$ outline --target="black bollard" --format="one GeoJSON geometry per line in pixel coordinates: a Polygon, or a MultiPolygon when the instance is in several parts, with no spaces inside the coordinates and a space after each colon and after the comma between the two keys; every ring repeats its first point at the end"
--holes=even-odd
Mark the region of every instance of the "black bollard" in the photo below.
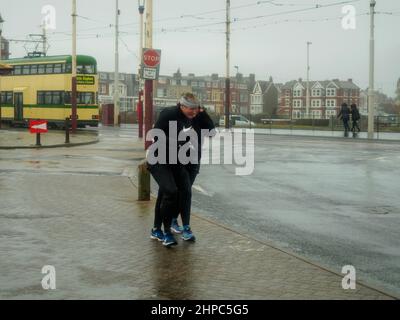
{"type": "Polygon", "coordinates": [[[65,143],[68,144],[70,143],[70,120],[71,119],[67,118],[65,120],[65,143]]]}
{"type": "Polygon", "coordinates": [[[37,133],[36,136],[36,146],[41,146],[41,142],[40,133],[37,133]]]}

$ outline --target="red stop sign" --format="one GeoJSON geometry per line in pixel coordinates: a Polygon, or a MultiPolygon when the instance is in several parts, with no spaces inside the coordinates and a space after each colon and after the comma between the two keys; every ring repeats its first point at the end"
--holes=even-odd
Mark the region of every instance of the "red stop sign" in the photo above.
{"type": "Polygon", "coordinates": [[[143,62],[145,66],[150,67],[157,67],[160,63],[161,58],[160,53],[156,50],[152,49],[148,49],[144,51],[143,56],[143,62]]]}

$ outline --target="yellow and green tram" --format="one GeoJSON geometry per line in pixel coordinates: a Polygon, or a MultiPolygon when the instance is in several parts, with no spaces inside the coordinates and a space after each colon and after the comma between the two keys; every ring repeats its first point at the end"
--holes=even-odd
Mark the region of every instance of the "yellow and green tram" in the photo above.
{"type": "MultiPolygon", "coordinates": [[[[66,118],[70,118],[72,113],[71,100],[72,76],[72,56],[68,55],[50,56],[30,57],[6,60],[2,62],[13,67],[12,73],[1,77],[1,117],[3,122],[26,125],[32,119],[48,120],[49,126],[63,126],[66,118]]],[[[98,126],[99,120],[97,63],[94,57],[82,55],[77,55],[77,121],[79,127],[90,126],[98,126]]]]}

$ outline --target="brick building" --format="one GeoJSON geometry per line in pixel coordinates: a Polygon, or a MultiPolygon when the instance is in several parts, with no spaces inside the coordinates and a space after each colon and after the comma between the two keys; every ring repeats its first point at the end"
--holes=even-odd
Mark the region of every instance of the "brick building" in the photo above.
{"type": "MultiPolygon", "coordinates": [[[[359,105],[360,99],[360,88],[352,82],[352,78],[345,81],[341,81],[338,79],[319,81],[309,81],[310,93],[310,98],[309,117],[317,119],[327,119],[338,114],[341,105],[344,101],[349,105],[353,103],[359,105]]],[[[293,81],[290,81],[281,86],[279,92],[279,100],[278,115],[294,119],[306,118],[306,91],[307,83],[301,79],[293,81]]]]}

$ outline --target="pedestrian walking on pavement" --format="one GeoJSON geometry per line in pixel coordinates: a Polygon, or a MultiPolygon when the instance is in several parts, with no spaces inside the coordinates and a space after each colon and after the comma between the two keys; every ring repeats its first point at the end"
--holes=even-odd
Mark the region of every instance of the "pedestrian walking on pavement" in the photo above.
{"type": "Polygon", "coordinates": [[[352,130],[353,134],[356,134],[356,128],[358,132],[360,132],[360,128],[359,127],[358,122],[360,119],[360,114],[358,109],[357,108],[356,104],[352,104],[351,107],[351,115],[352,125],[351,132],[352,130]]]}
{"type": "Polygon", "coordinates": [[[342,103],[340,113],[339,111],[338,118],[342,118],[344,129],[344,136],[347,137],[348,137],[348,133],[350,129],[349,126],[350,115],[350,111],[348,107],[347,103],[342,103]]]}
{"type": "Polygon", "coordinates": [[[148,168],[151,174],[159,186],[159,190],[155,208],[155,214],[154,225],[151,231],[151,238],[162,241],[164,246],[169,247],[178,243],[171,231],[172,230],[182,233],[182,239],[188,241],[195,241],[195,237],[190,226],[190,216],[192,193],[192,186],[200,168],[202,134],[202,130],[206,129],[210,136],[215,134],[215,127],[213,122],[205,110],[201,108],[198,99],[191,93],[185,93],[176,106],[165,108],[160,114],[154,127],[163,131],[169,146],[165,149],[166,153],[166,163],[148,164],[148,168]],[[189,149],[184,154],[189,155],[189,162],[183,161],[180,156],[179,149],[186,150],[184,145],[189,145],[189,149]],[[181,214],[183,227],[180,227],[177,221],[178,214],[181,214]],[[186,137],[186,141],[181,141],[178,138],[182,132],[186,137]],[[177,135],[170,131],[172,125],[176,125],[177,135]],[[176,152],[175,156],[176,161],[171,161],[174,157],[170,157],[170,152],[176,152]],[[196,136],[196,143],[191,143],[190,136],[196,136]],[[177,150],[168,149],[170,145],[177,145],[177,150]],[[175,223],[171,226],[173,218],[175,223]],[[164,233],[162,230],[163,225],[164,233]]]}

